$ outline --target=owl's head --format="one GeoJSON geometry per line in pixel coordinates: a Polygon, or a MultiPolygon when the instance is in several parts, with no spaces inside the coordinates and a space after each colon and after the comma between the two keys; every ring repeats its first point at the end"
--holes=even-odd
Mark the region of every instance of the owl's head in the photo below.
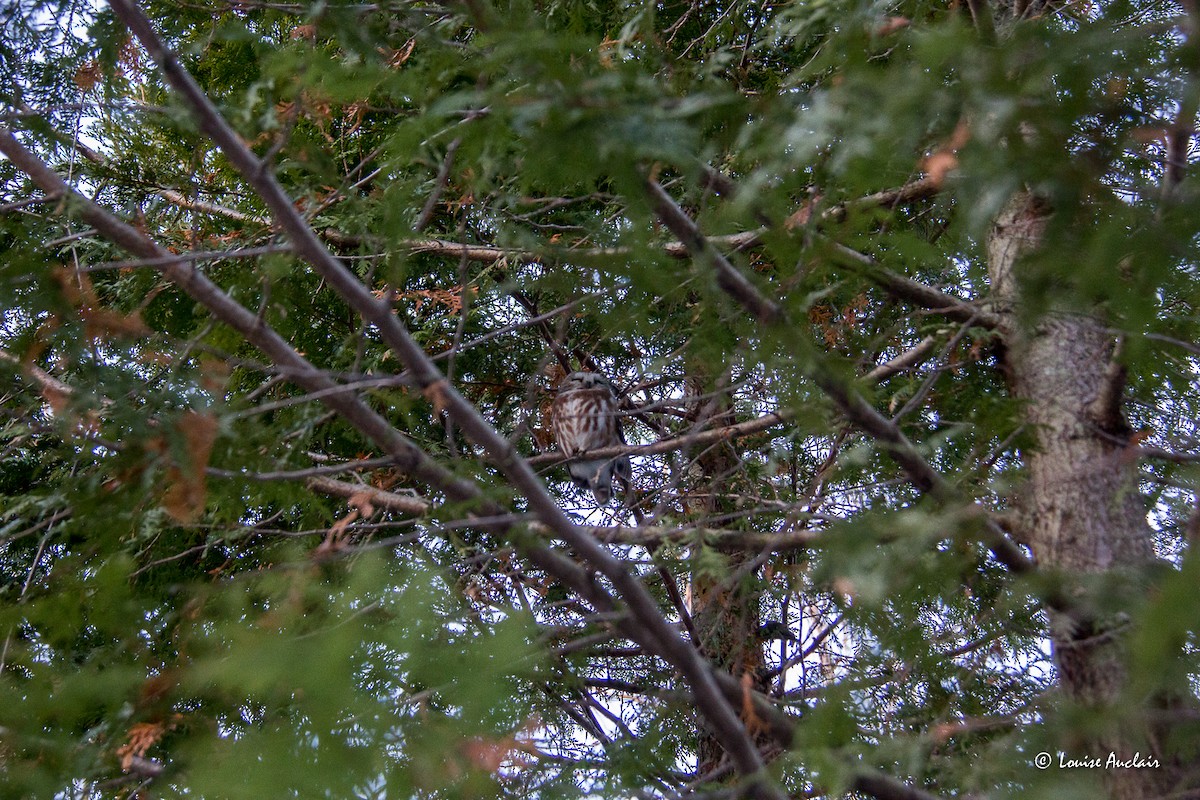
{"type": "Polygon", "coordinates": [[[612,391],[610,382],[604,375],[594,372],[574,372],[566,376],[558,388],[559,393],[584,389],[603,388],[612,391]]]}

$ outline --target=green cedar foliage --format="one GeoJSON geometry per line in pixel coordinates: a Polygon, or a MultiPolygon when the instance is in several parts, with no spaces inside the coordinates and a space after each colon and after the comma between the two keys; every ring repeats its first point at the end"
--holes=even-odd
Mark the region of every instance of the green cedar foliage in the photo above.
{"type": "MultiPolygon", "coordinates": [[[[691,431],[710,392],[738,423],[782,410],[787,421],[719,444],[736,454],[728,474],[702,475],[700,447],[636,457],[634,488],[651,525],[683,532],[660,549],[610,545],[677,619],[652,560],[678,577],[713,575],[752,586],[764,618],[784,620],[800,639],[767,644],[778,706],[796,722],[795,744],[768,767],[787,792],[839,795],[865,767],[939,794],[1094,796],[1097,772],[1032,768],[1035,752],[1078,754],[1081,733],[1121,721],[1056,694],[1043,602],[1067,575],[1014,576],[986,551],[969,504],[1008,513],[1036,439],[1000,368],[1004,347],[995,329],[923,309],[879,279],[880,268],[987,307],[986,236],[1008,197],[1027,186],[1055,209],[1043,245],[1020,266],[1029,325],[1051,310],[1102,314],[1121,342],[1134,444],[1195,453],[1199,193],[1190,172],[1165,196],[1164,140],[1172,125],[1194,125],[1199,61],[1194,23],[1169,3],[1050,4],[1021,22],[999,3],[989,43],[958,3],[795,2],[158,2],[142,4],[154,27],[344,265],[383,298],[479,413],[529,457],[551,449],[545,410],[565,361],[606,371],[643,412],[625,417],[626,439],[642,445],[691,431]],[[724,250],[733,266],[787,315],[788,326],[763,325],[726,294],[706,260],[679,257],[643,186],[648,175],[662,183],[708,237],[766,229],[751,247],[724,250]],[[935,503],[912,485],[886,445],[850,423],[814,375],[854,386],[955,489],[956,503],[935,503]],[[809,532],[819,538],[805,550],[746,545],[762,561],[746,571],[720,536],[809,532]],[[878,382],[858,378],[929,337],[931,360],[878,382]],[[880,204],[869,197],[936,173],[937,192],[880,204]],[[503,257],[472,255],[438,241],[504,250],[503,257]],[[721,172],[737,191],[713,187],[705,169],[721,172]]],[[[0,165],[0,790],[5,797],[488,797],[673,796],[729,777],[693,775],[702,727],[677,669],[627,641],[607,619],[436,490],[386,464],[360,469],[360,482],[429,504],[418,514],[320,490],[287,473],[380,456],[377,446],[290,382],[262,353],[148,266],[138,264],[5,160],[0,165]]],[[[531,506],[432,397],[395,378],[404,368],[371,327],[283,244],[260,196],[235,172],[109,7],[72,0],[19,0],[0,24],[0,121],[80,191],[177,253],[255,249],[255,254],[198,260],[202,272],[336,380],[347,383],[425,452],[518,516],[531,506]]],[[[1185,540],[1198,480],[1193,458],[1146,459],[1137,474],[1163,568],[1151,575],[1078,584],[1089,602],[1128,625],[1134,697],[1196,695],[1197,566],[1185,540]]],[[[600,512],[545,460],[538,466],[557,502],[586,524],[638,524],[616,505],[600,512]]],[[[1170,747],[1195,755],[1200,732],[1186,720],[1171,729],[1170,747]]],[[[519,535],[546,536],[520,516],[519,535]]]]}

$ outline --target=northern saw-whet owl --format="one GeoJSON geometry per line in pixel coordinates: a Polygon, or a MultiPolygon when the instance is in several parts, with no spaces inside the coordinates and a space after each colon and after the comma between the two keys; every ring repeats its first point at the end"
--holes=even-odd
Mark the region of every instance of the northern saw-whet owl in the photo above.
{"type": "MultiPolygon", "coordinates": [[[[618,414],[618,400],[607,378],[600,374],[591,372],[575,372],[568,375],[559,386],[552,408],[552,427],[560,449],[568,456],[573,457],[592,450],[623,444],[624,439],[618,414]]],[[[572,479],[580,488],[590,488],[598,505],[608,505],[612,495],[612,481],[615,474],[628,484],[631,476],[631,466],[627,454],[616,458],[572,461],[567,466],[572,479]]]]}

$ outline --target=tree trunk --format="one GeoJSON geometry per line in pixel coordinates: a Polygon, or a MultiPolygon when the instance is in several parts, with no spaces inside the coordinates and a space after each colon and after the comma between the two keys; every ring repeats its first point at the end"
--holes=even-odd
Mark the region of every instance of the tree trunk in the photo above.
{"type": "MultiPolygon", "coordinates": [[[[1120,406],[1125,375],[1114,359],[1115,340],[1098,312],[1052,310],[1037,320],[1021,315],[1020,258],[1040,245],[1050,213],[1044,203],[1031,193],[1018,193],[998,216],[988,240],[989,273],[996,310],[1001,316],[1006,349],[1003,362],[1011,391],[1027,403],[1026,416],[1037,443],[1026,456],[1029,480],[1016,501],[1021,537],[1030,545],[1041,570],[1078,579],[1147,567],[1154,559],[1152,531],[1147,522],[1145,502],[1138,486],[1137,462],[1125,449],[1129,431],[1120,406]]],[[[1059,683],[1068,699],[1100,711],[1118,704],[1127,678],[1122,638],[1113,620],[1096,619],[1075,608],[1048,610],[1059,683]]],[[[1162,761],[1160,769],[1106,769],[1103,775],[1112,799],[1160,797],[1181,788],[1186,770],[1179,762],[1167,758],[1150,726],[1113,725],[1109,730],[1096,730],[1088,741],[1067,745],[1080,751],[1066,755],[1130,758],[1136,753],[1162,761]]]]}
{"type": "MultiPolygon", "coordinates": [[[[761,624],[756,570],[751,563],[755,555],[738,548],[721,550],[727,561],[722,575],[700,570],[692,574],[692,614],[700,651],[714,664],[741,679],[747,688],[763,691],[764,649],[758,631],[761,624]]],[[[734,510],[728,497],[729,485],[738,468],[739,458],[732,446],[723,442],[707,448],[696,457],[692,467],[692,495],[702,514],[708,518],[734,510]]],[[[701,725],[698,730],[698,775],[712,774],[722,766],[724,751],[717,739],[701,725]]],[[[724,397],[708,402],[697,401],[693,422],[706,419],[712,428],[733,423],[732,409],[724,397]]],[[[692,392],[698,399],[713,391],[713,386],[703,376],[703,367],[693,371],[692,392]]],[[[772,749],[766,737],[761,737],[760,748],[772,749]]],[[[743,720],[753,729],[754,720],[743,720]]]]}
{"type": "MultiPolygon", "coordinates": [[[[751,689],[763,690],[760,679],[763,672],[763,646],[757,635],[759,625],[758,592],[748,585],[754,580],[754,574],[731,583],[728,579],[699,573],[693,581],[693,615],[701,652],[713,663],[743,680],[743,685],[751,689]]],[[[699,731],[698,750],[698,774],[708,775],[720,767],[724,752],[718,740],[702,726],[699,731]]],[[[737,575],[748,559],[745,553],[726,553],[730,574],[737,575]]],[[[765,745],[768,740],[764,738],[759,745],[765,745]]]]}

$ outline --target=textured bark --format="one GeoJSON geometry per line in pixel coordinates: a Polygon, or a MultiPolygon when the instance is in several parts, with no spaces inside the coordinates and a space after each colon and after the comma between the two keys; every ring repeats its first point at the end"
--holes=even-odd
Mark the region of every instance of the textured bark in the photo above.
{"type": "MultiPolygon", "coordinates": [[[[728,573],[721,576],[700,572],[692,575],[692,614],[701,653],[711,662],[739,679],[745,689],[766,690],[762,683],[764,659],[763,643],[757,634],[760,626],[759,593],[755,585],[756,573],[751,562],[753,555],[740,546],[721,550],[727,559],[728,573]]],[[[706,517],[729,511],[728,482],[738,467],[738,455],[727,441],[704,448],[696,457],[692,472],[696,482],[694,494],[706,517]]],[[[701,724],[698,741],[698,773],[703,776],[720,770],[727,757],[721,743],[701,724]]],[[[748,704],[743,703],[743,720],[768,760],[781,750],[766,735],[765,724],[746,717],[748,704]]],[[[696,418],[712,417],[710,425],[723,426],[734,422],[727,403],[717,409],[701,402],[695,413],[696,418]]],[[[713,388],[701,378],[695,378],[691,389],[698,398],[713,388]]]]}
{"type": "MultiPolygon", "coordinates": [[[[1136,459],[1128,456],[1123,443],[1129,432],[1119,408],[1124,375],[1114,361],[1114,341],[1101,317],[1077,311],[1053,311],[1034,321],[1021,315],[1020,257],[1041,244],[1050,212],[1035,195],[1016,194],[996,220],[988,241],[989,276],[1006,346],[1004,365],[1011,390],[1027,403],[1026,416],[1036,435],[1036,445],[1026,456],[1028,482],[1016,500],[1022,532],[1042,570],[1087,578],[1143,568],[1154,560],[1153,534],[1147,522],[1145,502],[1138,486],[1136,459]]],[[[1094,618],[1084,612],[1080,608],[1049,610],[1055,660],[1063,693],[1074,702],[1101,709],[1118,703],[1127,677],[1118,620],[1094,618]]],[[[1079,743],[1079,752],[1155,755],[1163,763],[1160,769],[1106,770],[1104,774],[1111,798],[1158,798],[1194,784],[1192,770],[1167,757],[1151,727],[1122,725],[1120,729],[1096,730],[1089,741],[1079,743]]]]}
{"type": "Polygon", "coordinates": [[[1082,313],[1052,313],[1024,328],[1019,317],[1020,301],[1016,265],[1021,254],[1040,242],[1048,211],[1031,195],[1016,196],[995,223],[989,242],[989,269],[1008,349],[1006,363],[1010,384],[1017,396],[1028,402],[1027,418],[1038,434],[1038,448],[1028,456],[1030,480],[1024,511],[1025,532],[1042,567],[1089,573],[1106,571],[1116,565],[1141,565],[1153,559],[1152,536],[1137,483],[1136,461],[1128,457],[1121,441],[1129,433],[1118,406],[1124,373],[1112,365],[1114,341],[1102,319],[1082,313]]]}
{"type": "MultiPolygon", "coordinates": [[[[744,689],[766,690],[759,678],[763,672],[763,646],[757,635],[759,621],[757,592],[747,589],[744,581],[733,584],[707,576],[697,576],[693,588],[693,614],[701,651],[710,661],[741,679],[744,689]]],[[[726,756],[722,744],[702,725],[698,743],[698,768],[701,775],[709,774],[718,769],[726,756]]],[[[758,728],[765,728],[765,723],[756,724],[755,720],[743,718],[760,748],[767,748],[764,756],[767,760],[781,752],[758,728]]],[[[730,553],[730,570],[735,573],[744,565],[746,555],[730,553]]]]}

